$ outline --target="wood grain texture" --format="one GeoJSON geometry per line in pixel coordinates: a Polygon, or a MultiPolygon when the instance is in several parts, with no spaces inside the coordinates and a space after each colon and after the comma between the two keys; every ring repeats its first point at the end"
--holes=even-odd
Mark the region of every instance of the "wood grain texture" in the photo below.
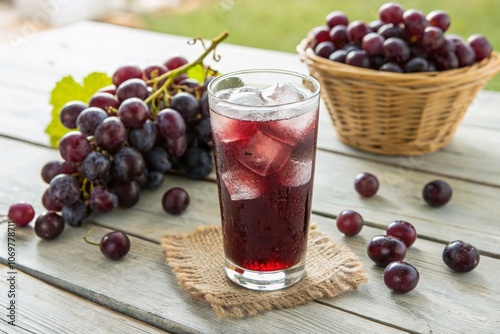
{"type": "MultiPolygon", "coordinates": [[[[102,306],[91,302],[79,296],[69,293],[64,290],[48,284],[16,269],[16,289],[15,304],[17,313],[15,323],[17,327],[6,327],[5,331],[12,332],[20,329],[24,332],[41,333],[103,333],[165,333],[164,331],[102,306]]],[[[10,300],[1,296],[0,301],[3,316],[10,300]]],[[[2,293],[9,290],[7,279],[1,279],[0,286],[2,293]]],[[[0,271],[5,274],[10,270],[4,265],[0,265],[0,271]]],[[[2,321],[6,318],[2,316],[2,321]]]]}

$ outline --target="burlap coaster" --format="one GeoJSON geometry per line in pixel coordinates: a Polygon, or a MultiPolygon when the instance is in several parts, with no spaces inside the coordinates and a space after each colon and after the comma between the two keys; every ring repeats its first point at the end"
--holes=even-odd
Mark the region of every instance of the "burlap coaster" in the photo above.
{"type": "Polygon", "coordinates": [[[187,235],[164,235],[161,240],[161,245],[167,262],[175,274],[182,290],[186,291],[193,300],[208,302],[215,311],[219,317],[239,318],[256,315],[267,310],[289,308],[306,303],[308,301],[325,297],[334,297],[342,293],[355,289],[362,283],[368,280],[360,262],[350,250],[334,242],[312,225],[310,231],[308,239],[308,248],[306,256],[306,275],[299,283],[285,289],[271,292],[252,291],[238,286],[227,279],[223,268],[224,260],[221,229],[219,225],[198,227],[194,233],[187,235]]]}

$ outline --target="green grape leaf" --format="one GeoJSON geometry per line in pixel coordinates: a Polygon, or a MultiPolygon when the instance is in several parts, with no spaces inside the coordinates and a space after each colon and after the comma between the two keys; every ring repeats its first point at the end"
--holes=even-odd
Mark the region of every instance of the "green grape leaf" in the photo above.
{"type": "Polygon", "coordinates": [[[51,113],[52,117],[51,121],[46,128],[45,131],[49,136],[51,145],[56,148],[61,138],[71,130],[64,127],[60,121],[60,112],[63,106],[68,102],[77,100],[88,103],[92,95],[101,88],[112,84],[112,80],[106,73],[95,72],[86,76],[83,80],[83,85],[77,82],[70,76],[63,77],[55,86],[51,93],[50,102],[53,108],[51,113]]]}
{"type": "Polygon", "coordinates": [[[201,64],[198,64],[194,66],[187,70],[187,76],[196,80],[201,83],[205,82],[206,77],[208,76],[212,76],[216,74],[216,72],[209,68],[207,68],[201,64]]]}

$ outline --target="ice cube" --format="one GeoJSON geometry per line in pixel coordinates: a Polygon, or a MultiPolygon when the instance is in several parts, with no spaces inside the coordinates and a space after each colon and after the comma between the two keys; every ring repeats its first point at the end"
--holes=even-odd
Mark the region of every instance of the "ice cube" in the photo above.
{"type": "Polygon", "coordinates": [[[252,122],[242,121],[236,120],[228,117],[222,116],[214,112],[211,112],[211,121],[212,131],[215,137],[226,143],[245,139],[249,138],[256,130],[256,123],[252,122]]]}
{"type": "Polygon", "coordinates": [[[245,167],[233,162],[230,165],[231,168],[222,173],[222,179],[233,201],[254,199],[263,195],[267,190],[267,184],[264,178],[252,172],[245,167]]]}
{"type": "Polygon", "coordinates": [[[258,129],[267,135],[273,138],[289,145],[294,146],[312,133],[313,135],[316,131],[317,117],[317,113],[313,112],[308,112],[295,118],[274,121],[262,122],[258,125],[258,129]]]}
{"type": "Polygon", "coordinates": [[[250,106],[263,106],[266,102],[263,97],[260,91],[252,89],[249,87],[243,87],[232,92],[230,96],[226,101],[236,104],[250,106]]]}
{"type": "Polygon", "coordinates": [[[262,176],[266,176],[272,173],[279,171],[286,163],[293,149],[290,145],[285,144],[268,136],[257,130],[248,141],[242,143],[241,150],[238,154],[238,161],[245,166],[254,172],[262,176]]]}
{"type": "Polygon", "coordinates": [[[312,171],[312,160],[303,161],[294,159],[290,159],[280,172],[278,177],[278,181],[281,185],[291,187],[297,187],[307,183],[311,179],[312,171]]]}
{"type": "Polygon", "coordinates": [[[300,101],[304,99],[304,94],[299,90],[292,85],[288,83],[277,83],[263,90],[262,91],[262,98],[266,101],[266,105],[275,105],[296,102],[300,101]]]}

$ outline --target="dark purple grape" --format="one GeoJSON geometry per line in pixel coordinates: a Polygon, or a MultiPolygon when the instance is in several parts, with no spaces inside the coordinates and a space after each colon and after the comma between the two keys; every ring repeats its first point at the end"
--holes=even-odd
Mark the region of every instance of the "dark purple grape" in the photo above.
{"type": "Polygon", "coordinates": [[[387,266],[384,271],[384,281],[385,285],[395,293],[402,294],[412,291],[417,285],[419,281],[419,273],[415,267],[403,261],[394,261],[387,266]]]}
{"type": "Polygon", "coordinates": [[[127,66],[123,66],[117,69],[113,75],[112,79],[113,83],[116,87],[118,87],[124,82],[127,80],[135,78],[142,79],[143,77],[143,73],[139,66],[129,65],[127,66]]]}
{"type": "Polygon", "coordinates": [[[363,37],[367,34],[371,32],[371,30],[366,23],[359,21],[355,21],[350,23],[347,27],[347,34],[348,40],[359,45],[361,44],[363,37]]]}
{"type": "Polygon", "coordinates": [[[390,263],[394,261],[399,261],[403,260],[406,254],[407,247],[405,245],[402,241],[396,238],[389,236],[375,236],[369,243],[367,249],[367,253],[370,259],[378,266],[385,267],[390,263]]]}
{"type": "Polygon", "coordinates": [[[154,78],[156,78],[168,72],[168,70],[165,66],[161,65],[150,65],[144,69],[144,75],[146,79],[146,80],[150,80],[154,78]]]}
{"type": "Polygon", "coordinates": [[[426,28],[425,28],[423,36],[420,44],[425,51],[431,52],[438,49],[445,43],[445,39],[443,33],[443,32],[440,28],[431,26],[426,28]]]}
{"type": "Polygon", "coordinates": [[[426,18],[429,23],[430,26],[438,27],[439,28],[444,32],[446,32],[450,25],[451,21],[449,15],[445,12],[441,10],[434,10],[427,15],[426,18]]]}
{"type": "Polygon", "coordinates": [[[208,97],[208,93],[205,91],[204,91],[201,96],[199,101],[201,113],[202,113],[202,117],[209,117],[210,115],[209,110],[208,97]]]}
{"type": "Polygon", "coordinates": [[[410,46],[410,54],[411,54],[410,58],[414,57],[418,57],[422,58],[427,59],[429,58],[429,54],[421,45],[417,44],[413,44],[411,45],[410,46]]]}
{"type": "Polygon", "coordinates": [[[70,205],[62,207],[62,217],[65,223],[69,225],[74,227],[81,226],[88,213],[87,208],[81,200],[77,200],[76,202],[70,205]]]}
{"type": "Polygon", "coordinates": [[[148,97],[149,93],[146,83],[141,79],[129,79],[121,84],[117,89],[116,93],[119,101],[124,101],[130,98],[134,97],[139,99],[144,100],[148,97]]]}
{"type": "Polygon", "coordinates": [[[384,24],[381,20],[377,19],[368,23],[369,28],[374,32],[377,32],[384,24]]]}
{"type": "Polygon", "coordinates": [[[334,45],[336,50],[340,50],[341,49],[348,43],[347,32],[347,27],[343,25],[338,25],[331,29],[329,33],[330,40],[334,45]]]}
{"type": "Polygon", "coordinates": [[[346,50],[337,50],[333,52],[329,57],[330,60],[335,61],[341,63],[345,63],[346,58],[348,53],[346,50]]]}
{"type": "Polygon", "coordinates": [[[455,69],[459,67],[459,63],[458,58],[455,53],[456,52],[448,52],[446,53],[442,53],[433,55],[432,59],[438,71],[443,71],[448,70],[455,69]]]}
{"type": "Polygon", "coordinates": [[[63,205],[69,205],[74,203],[79,199],[80,191],[80,184],[72,175],[61,174],[56,176],[51,180],[49,190],[51,198],[58,203],[60,203],[63,205]]]}
{"type": "Polygon", "coordinates": [[[78,131],[71,131],[62,137],[59,143],[59,151],[62,158],[68,162],[73,163],[78,163],[82,161],[88,154],[92,152],[92,149],[87,137],[78,131]]]}
{"type": "Polygon", "coordinates": [[[71,174],[77,171],[75,165],[66,161],[59,161],[53,160],[55,161],[50,161],[45,164],[42,169],[41,174],[42,178],[48,185],[52,179],[57,175],[62,174],[71,174]]]}
{"type": "Polygon", "coordinates": [[[436,55],[450,53],[454,53],[456,48],[455,43],[453,40],[448,40],[450,39],[445,38],[444,43],[439,47],[432,52],[433,55],[436,55]]]}
{"type": "MultiPolygon", "coordinates": [[[[205,117],[201,119],[195,124],[194,129],[195,135],[198,142],[207,143],[211,142],[211,130],[210,119],[207,117],[205,117]]],[[[178,154],[181,152],[176,152],[175,156],[180,156],[184,154],[178,154]]]]}
{"type": "Polygon", "coordinates": [[[118,110],[118,116],[121,120],[125,126],[133,128],[141,128],[144,124],[149,118],[150,114],[149,109],[146,103],[142,100],[138,98],[133,97],[126,100],[122,102],[118,110]]]}
{"type": "Polygon", "coordinates": [[[111,165],[109,158],[98,152],[94,151],[87,156],[81,164],[80,169],[85,177],[89,180],[92,181],[104,180],[108,177],[111,165]]]}
{"type": "Polygon", "coordinates": [[[477,248],[471,245],[460,240],[456,240],[447,244],[443,252],[442,257],[445,264],[451,269],[455,271],[460,273],[464,273],[469,272],[475,269],[479,263],[480,259],[480,254],[477,248]]]}
{"type": "Polygon", "coordinates": [[[374,56],[370,57],[371,67],[373,69],[378,70],[385,62],[385,57],[381,55],[377,56],[374,56]]]}
{"type": "Polygon", "coordinates": [[[393,37],[395,37],[403,39],[405,38],[405,34],[404,30],[400,26],[389,23],[390,24],[385,24],[377,30],[377,33],[384,37],[386,39],[393,37]]]}
{"type": "Polygon", "coordinates": [[[98,186],[93,189],[90,194],[89,203],[91,209],[96,212],[105,213],[110,211],[114,209],[118,206],[118,197],[109,189],[103,186],[98,186]]]}
{"type": "Polygon", "coordinates": [[[130,145],[135,148],[142,152],[146,152],[152,149],[157,139],[157,129],[156,124],[149,120],[147,120],[144,124],[142,128],[137,128],[130,131],[128,140],[130,145]]]}
{"type": "Polygon", "coordinates": [[[120,180],[114,180],[113,185],[113,189],[118,198],[118,205],[123,208],[130,208],[137,204],[140,198],[140,185],[136,182],[131,182],[131,183],[119,181],[120,180]]]}
{"type": "MultiPolygon", "coordinates": [[[[176,139],[166,139],[165,145],[164,146],[169,154],[174,157],[179,157],[183,156],[189,146],[193,146],[188,144],[188,139],[187,134],[184,134],[184,135],[176,139]]],[[[199,143],[197,144],[201,144],[203,143],[199,143]]]]}
{"type": "Polygon", "coordinates": [[[147,177],[147,187],[150,189],[155,189],[159,188],[162,184],[164,180],[164,173],[154,171],[150,171],[147,177]]]}
{"type": "Polygon", "coordinates": [[[428,63],[426,59],[420,57],[416,57],[411,59],[406,63],[404,67],[404,71],[408,73],[425,72],[427,71],[428,67],[428,63]]]}
{"type": "Polygon", "coordinates": [[[370,59],[366,51],[362,50],[358,50],[356,51],[352,51],[347,54],[345,61],[346,64],[353,66],[364,68],[370,68],[371,64],[370,59]]]}
{"type": "Polygon", "coordinates": [[[364,225],[364,221],[360,214],[354,211],[350,210],[343,210],[337,217],[336,223],[339,231],[343,233],[347,236],[354,236],[358,234],[362,229],[364,225]]]}
{"type": "Polygon", "coordinates": [[[63,204],[54,199],[50,194],[50,188],[47,188],[44,192],[42,196],[42,203],[45,208],[49,211],[61,211],[63,206],[63,204]]]}
{"type": "Polygon", "coordinates": [[[91,107],[84,110],[78,117],[76,121],[77,126],[81,133],[87,136],[93,136],[97,127],[109,116],[103,109],[95,107],[91,107]]]}
{"type": "Polygon", "coordinates": [[[455,53],[457,57],[459,63],[459,67],[464,67],[472,65],[475,61],[476,57],[475,53],[471,46],[467,44],[455,42],[455,53]]]}
{"type": "Polygon", "coordinates": [[[124,182],[132,182],[141,176],[144,171],[145,167],[145,162],[143,157],[139,151],[131,147],[123,147],[120,151],[115,154],[113,161],[113,171],[115,176],[120,180],[124,182]]]}
{"type": "Polygon", "coordinates": [[[52,240],[56,238],[63,232],[64,228],[64,222],[61,216],[54,212],[45,212],[38,216],[35,223],[34,230],[35,234],[42,239],[47,240],[52,240]]]}
{"type": "Polygon", "coordinates": [[[486,58],[490,57],[491,54],[493,49],[490,43],[487,38],[482,35],[478,34],[476,34],[469,37],[468,40],[469,45],[471,46],[475,53],[476,57],[476,61],[478,62],[486,58]]]}
{"type": "Polygon", "coordinates": [[[181,163],[186,173],[186,176],[193,179],[204,179],[212,171],[213,165],[211,157],[208,151],[204,149],[197,147],[190,147],[186,152],[181,158],[181,163]]]}
{"type": "Polygon", "coordinates": [[[165,63],[165,67],[169,70],[172,70],[180,67],[188,63],[188,61],[185,57],[176,55],[175,56],[171,56],[165,63]]]}
{"type": "Polygon", "coordinates": [[[373,196],[377,193],[379,186],[379,182],[377,178],[372,173],[363,172],[356,175],[354,182],[354,186],[356,191],[363,197],[369,198],[373,196]]]}
{"type": "Polygon", "coordinates": [[[173,83],[176,85],[180,85],[181,83],[182,82],[188,79],[188,77],[186,73],[182,73],[180,74],[179,74],[174,78],[173,83]]]}
{"type": "Polygon", "coordinates": [[[82,111],[88,107],[87,104],[80,101],[72,101],[65,104],[62,108],[60,114],[60,120],[63,125],[67,128],[71,129],[75,129],[77,127],[76,120],[82,111]]]}
{"type": "Polygon", "coordinates": [[[430,206],[435,207],[440,207],[448,203],[452,196],[452,190],[448,183],[442,180],[436,180],[428,183],[424,186],[423,190],[422,195],[424,199],[430,206]]]}
{"type": "Polygon", "coordinates": [[[97,128],[94,136],[96,145],[112,154],[117,153],[124,145],[127,138],[127,134],[126,129],[124,125],[118,117],[112,116],[105,119],[97,128]]]}
{"type": "Polygon", "coordinates": [[[352,51],[357,51],[361,50],[361,47],[353,43],[348,43],[350,44],[346,44],[343,49],[344,50],[348,53],[352,51]]]}
{"type": "Polygon", "coordinates": [[[365,50],[368,55],[368,56],[372,56],[383,55],[384,53],[383,42],[384,44],[385,39],[384,37],[377,33],[369,33],[363,38],[362,42],[362,46],[363,50],[365,50]]]}
{"type": "Polygon", "coordinates": [[[185,122],[180,113],[173,109],[169,108],[164,109],[158,113],[156,118],[158,130],[163,137],[169,139],[176,139],[180,137],[185,134],[186,130],[186,126],[185,122]]]}
{"type": "Polygon", "coordinates": [[[179,92],[173,96],[170,102],[170,108],[171,108],[179,112],[186,122],[192,122],[197,120],[200,111],[200,107],[197,99],[191,94],[184,92],[179,92]]]}
{"type": "Polygon", "coordinates": [[[162,198],[162,206],[165,212],[169,213],[173,215],[178,215],[185,211],[189,205],[190,199],[188,193],[183,189],[178,187],[174,187],[165,192],[162,198]]]}
{"type": "Polygon", "coordinates": [[[330,29],[336,27],[334,26],[342,25],[347,26],[348,24],[348,18],[344,12],[340,11],[335,11],[331,12],[327,15],[325,20],[327,25],[330,29]]]}
{"type": "Polygon", "coordinates": [[[407,248],[413,245],[416,240],[417,236],[416,230],[413,225],[405,221],[397,220],[392,222],[387,226],[386,233],[388,236],[392,236],[397,238],[404,242],[407,248]]]}
{"type": "Polygon", "coordinates": [[[113,95],[109,93],[103,92],[96,92],[91,98],[89,102],[89,106],[92,107],[96,107],[100,108],[109,113],[111,113],[111,108],[116,109],[119,107],[120,103],[117,98],[113,95]]]}
{"type": "Polygon", "coordinates": [[[405,27],[404,30],[407,37],[409,41],[413,43],[420,42],[424,33],[425,28],[429,26],[429,22],[427,20],[425,16],[421,11],[414,9],[409,9],[404,12],[403,17],[403,22],[405,27]]]}
{"type": "Polygon", "coordinates": [[[384,49],[384,53],[387,61],[394,62],[401,64],[405,63],[410,57],[410,50],[408,44],[402,39],[394,37],[385,40],[383,45],[384,49]]]}
{"type": "Polygon", "coordinates": [[[130,240],[126,234],[120,231],[115,231],[106,234],[102,238],[99,244],[101,253],[107,258],[111,260],[116,261],[122,258],[129,252],[130,248],[130,240]]]}
{"type": "Polygon", "coordinates": [[[403,16],[404,10],[402,6],[396,3],[390,2],[392,3],[387,3],[383,5],[379,8],[379,16],[381,22],[388,24],[386,23],[391,23],[397,25],[403,22],[403,16]]]}
{"type": "Polygon", "coordinates": [[[169,155],[166,150],[161,147],[157,146],[146,153],[146,159],[148,163],[148,167],[150,168],[150,171],[156,171],[164,173],[168,171],[172,168],[172,164],[171,164],[169,155]]]}
{"type": "Polygon", "coordinates": [[[393,62],[388,62],[379,67],[380,72],[381,71],[390,72],[400,73],[402,73],[404,72],[402,68],[397,64],[393,62]]]}
{"type": "Polygon", "coordinates": [[[200,86],[200,85],[199,81],[193,78],[189,78],[189,77],[184,79],[179,82],[179,85],[183,86],[192,90],[200,86]]]}
{"type": "Polygon", "coordinates": [[[33,219],[35,215],[35,212],[33,208],[30,204],[24,202],[21,202],[10,205],[9,207],[7,216],[10,221],[14,222],[16,226],[21,227],[28,225],[33,219]]]}
{"type": "Polygon", "coordinates": [[[335,47],[333,43],[330,41],[326,41],[319,43],[314,49],[315,54],[323,58],[328,58],[332,52],[333,53],[335,51],[335,47]]]}
{"type": "Polygon", "coordinates": [[[115,95],[116,93],[116,87],[113,83],[113,85],[106,86],[99,89],[99,92],[110,93],[108,94],[115,95]]]}

